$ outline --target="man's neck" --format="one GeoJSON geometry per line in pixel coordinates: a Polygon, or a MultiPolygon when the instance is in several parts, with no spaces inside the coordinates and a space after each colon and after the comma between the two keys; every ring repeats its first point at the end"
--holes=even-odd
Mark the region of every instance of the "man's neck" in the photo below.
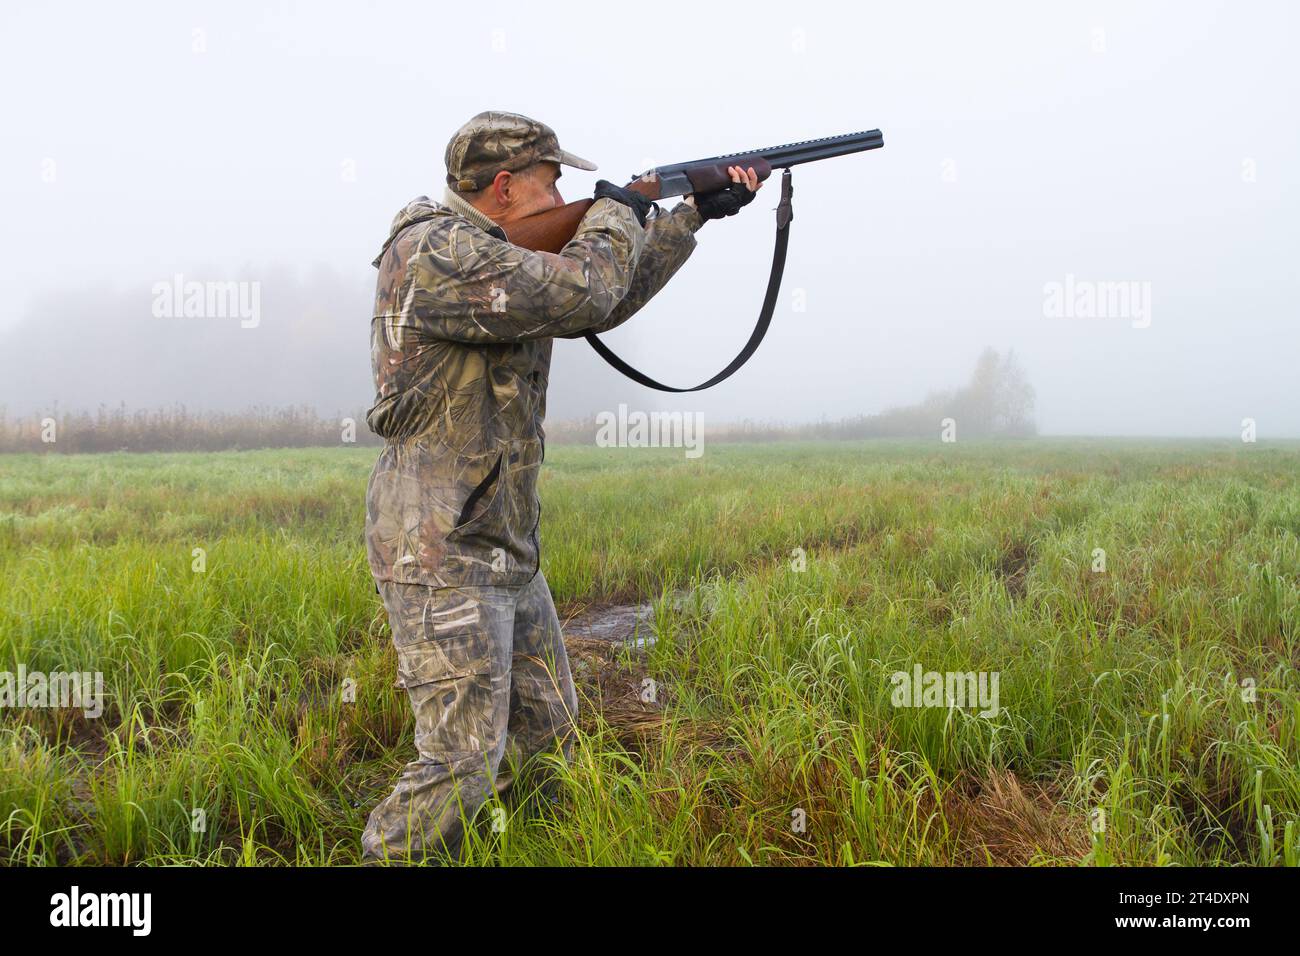
{"type": "Polygon", "coordinates": [[[486,232],[495,228],[499,228],[493,220],[459,194],[447,186],[442,203],[486,232]]]}

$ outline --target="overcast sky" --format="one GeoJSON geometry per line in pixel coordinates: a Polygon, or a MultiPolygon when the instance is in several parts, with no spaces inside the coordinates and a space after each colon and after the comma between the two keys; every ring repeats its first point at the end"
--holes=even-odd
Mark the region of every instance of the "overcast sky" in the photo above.
{"type": "MultiPolygon", "coordinates": [[[[0,15],[0,76],[6,101],[0,131],[0,404],[10,409],[183,402],[200,408],[305,401],[331,412],[370,404],[368,336],[375,256],[396,210],[417,194],[441,195],[444,145],[455,128],[481,109],[515,110],[551,123],[566,148],[600,163],[600,172],[565,171],[565,199],[586,197],[599,176],[622,181],[646,166],[878,126],[885,149],[796,169],[795,217],[783,298],[764,348],[743,372],[710,392],[674,400],[643,390],[598,364],[580,341],[557,345],[550,414],[565,418],[616,406],[691,409],[715,420],[805,421],[873,412],[964,381],[982,347],[1015,348],[1038,392],[1038,422],[1045,433],[1238,435],[1243,417],[1256,418],[1260,438],[1300,435],[1298,232],[1297,6],[1282,2],[762,4],[657,4],[495,3],[491,5],[223,3],[5,4],[0,15]],[[261,281],[261,320],[156,318],[151,287],[180,273],[188,279],[261,281]],[[1134,283],[1123,315],[1087,317],[1088,290],[1106,282],[1134,283]]],[[[695,256],[650,307],[606,340],[652,376],[689,385],[721,368],[746,339],[762,297],[771,245],[775,182],[740,217],[704,226],[695,256]]]]}

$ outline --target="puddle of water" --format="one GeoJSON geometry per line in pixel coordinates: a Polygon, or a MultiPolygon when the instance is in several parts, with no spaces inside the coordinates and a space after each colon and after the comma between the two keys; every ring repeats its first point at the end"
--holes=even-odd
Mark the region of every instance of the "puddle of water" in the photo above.
{"type": "Polygon", "coordinates": [[[651,603],[633,605],[619,605],[590,610],[574,617],[562,626],[565,637],[602,640],[626,644],[639,649],[647,648],[655,643],[655,638],[650,621],[653,611],[651,603]]]}
{"type": "MultiPolygon", "coordinates": [[[[657,639],[652,626],[653,606],[650,602],[636,604],[614,605],[590,609],[561,624],[564,637],[601,640],[623,644],[639,649],[644,649],[653,645],[657,639]]],[[[672,606],[678,609],[689,607],[693,596],[688,590],[679,590],[668,596],[672,606]]]]}

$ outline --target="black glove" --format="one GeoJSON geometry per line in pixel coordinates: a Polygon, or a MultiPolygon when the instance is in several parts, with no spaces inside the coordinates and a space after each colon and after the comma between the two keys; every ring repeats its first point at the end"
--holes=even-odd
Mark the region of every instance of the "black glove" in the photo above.
{"type": "Polygon", "coordinates": [[[733,183],[719,190],[696,195],[695,200],[696,209],[704,220],[716,219],[734,215],[742,208],[754,199],[757,190],[751,192],[745,182],[733,183]]]}
{"type": "Polygon", "coordinates": [[[643,228],[650,210],[654,204],[650,199],[630,189],[618,186],[606,180],[599,180],[595,186],[594,199],[608,198],[625,205],[631,208],[643,228]]]}

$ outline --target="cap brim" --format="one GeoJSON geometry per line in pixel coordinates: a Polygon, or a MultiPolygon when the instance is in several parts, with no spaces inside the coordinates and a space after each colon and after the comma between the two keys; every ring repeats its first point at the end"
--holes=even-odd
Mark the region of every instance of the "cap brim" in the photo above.
{"type": "Polygon", "coordinates": [[[591,171],[597,170],[597,165],[572,153],[565,150],[560,150],[560,157],[559,161],[564,165],[584,170],[591,171]]]}

